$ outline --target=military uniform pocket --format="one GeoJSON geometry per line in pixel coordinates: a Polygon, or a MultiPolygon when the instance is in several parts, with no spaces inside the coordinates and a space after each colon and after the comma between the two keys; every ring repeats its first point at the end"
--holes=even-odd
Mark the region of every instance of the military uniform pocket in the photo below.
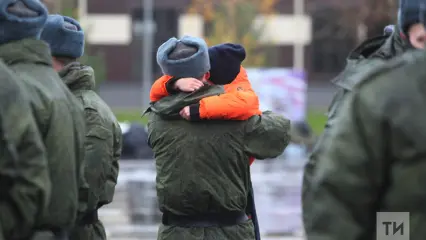
{"type": "Polygon", "coordinates": [[[109,138],[113,139],[112,138],[112,132],[106,128],[102,126],[97,126],[90,128],[86,135],[88,137],[94,137],[98,138],[102,140],[106,140],[109,138]]]}
{"type": "Polygon", "coordinates": [[[94,209],[98,205],[101,196],[104,191],[112,171],[113,151],[113,135],[111,131],[102,126],[94,126],[88,129],[86,136],[85,157],[86,165],[85,173],[86,179],[89,185],[89,209],[94,209]]]}
{"type": "MultiPolygon", "coordinates": [[[[113,135],[111,131],[106,128],[102,126],[97,126],[90,128],[86,135],[87,139],[89,137],[88,142],[92,143],[96,151],[102,151],[107,154],[108,154],[109,157],[112,157],[113,147],[113,135]]],[[[108,160],[109,162],[109,159],[102,159],[103,161],[108,160]]]]}

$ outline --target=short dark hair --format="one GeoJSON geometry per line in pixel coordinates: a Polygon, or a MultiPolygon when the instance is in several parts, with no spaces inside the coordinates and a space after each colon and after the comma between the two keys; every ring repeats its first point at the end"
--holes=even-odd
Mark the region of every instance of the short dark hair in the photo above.
{"type": "Polygon", "coordinates": [[[56,60],[61,63],[61,64],[65,66],[73,62],[76,62],[77,60],[78,59],[68,57],[60,56],[53,56],[55,59],[56,60]]]}
{"type": "Polygon", "coordinates": [[[197,53],[198,52],[198,48],[194,46],[190,46],[185,44],[181,42],[178,42],[176,46],[173,50],[173,51],[169,53],[168,57],[172,60],[175,60],[187,58],[197,53]]]}

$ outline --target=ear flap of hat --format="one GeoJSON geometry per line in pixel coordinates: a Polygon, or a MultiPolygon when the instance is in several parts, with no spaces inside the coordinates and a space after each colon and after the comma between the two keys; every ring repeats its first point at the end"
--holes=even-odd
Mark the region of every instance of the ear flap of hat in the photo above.
{"type": "Polygon", "coordinates": [[[44,5],[38,0],[0,0],[0,43],[5,43],[10,41],[14,41],[26,38],[38,38],[47,19],[48,13],[44,5]]]}
{"type": "Polygon", "coordinates": [[[51,51],[53,56],[58,56],[74,58],[80,58],[84,53],[84,47],[85,43],[84,38],[84,32],[77,21],[69,17],[58,15],[49,15],[48,19],[44,27],[43,31],[40,38],[50,45],[51,51]]]}
{"type": "Polygon", "coordinates": [[[174,37],[171,38],[165,42],[158,48],[156,56],[157,62],[158,65],[162,68],[161,66],[167,61],[168,57],[168,56],[173,50],[176,46],[178,42],[178,39],[174,37]]]}
{"type": "Polygon", "coordinates": [[[201,38],[197,38],[188,36],[185,36],[183,37],[179,40],[187,45],[189,45],[197,47],[199,50],[200,51],[207,51],[208,49],[207,43],[202,39],[201,38]]]}

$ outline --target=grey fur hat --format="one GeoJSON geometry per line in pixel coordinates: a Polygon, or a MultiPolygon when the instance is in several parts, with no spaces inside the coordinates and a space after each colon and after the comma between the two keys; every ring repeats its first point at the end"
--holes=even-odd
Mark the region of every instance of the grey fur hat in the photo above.
{"type": "Polygon", "coordinates": [[[208,52],[208,48],[207,44],[203,39],[195,37],[185,36],[183,38],[179,39],[173,37],[164,43],[158,48],[157,55],[157,62],[162,70],[163,74],[172,76],[177,77],[192,77],[196,78],[201,76],[210,70],[210,64],[208,52]],[[169,54],[174,50],[179,42],[180,42],[188,46],[195,47],[198,49],[196,53],[189,57],[181,59],[174,60],[169,58],[169,54]]]}
{"type": "Polygon", "coordinates": [[[39,38],[41,32],[48,16],[48,12],[44,5],[38,0],[0,0],[0,45],[11,41],[15,41],[27,38],[39,38]]]}
{"type": "Polygon", "coordinates": [[[70,17],[59,15],[49,15],[41,35],[41,39],[48,43],[50,45],[51,51],[53,56],[69,57],[74,58],[79,58],[83,56],[84,52],[84,32],[81,27],[79,23],[74,19],[70,17]]]}

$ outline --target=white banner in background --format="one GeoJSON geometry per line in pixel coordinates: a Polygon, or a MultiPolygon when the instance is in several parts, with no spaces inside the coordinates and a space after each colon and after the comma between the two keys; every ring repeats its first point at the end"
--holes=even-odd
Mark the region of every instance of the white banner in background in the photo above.
{"type": "Polygon", "coordinates": [[[307,84],[306,78],[304,72],[283,68],[248,68],[246,70],[250,81],[254,90],[258,94],[261,111],[270,110],[276,113],[280,113],[286,117],[293,121],[301,121],[305,120],[306,112],[307,84]]]}

